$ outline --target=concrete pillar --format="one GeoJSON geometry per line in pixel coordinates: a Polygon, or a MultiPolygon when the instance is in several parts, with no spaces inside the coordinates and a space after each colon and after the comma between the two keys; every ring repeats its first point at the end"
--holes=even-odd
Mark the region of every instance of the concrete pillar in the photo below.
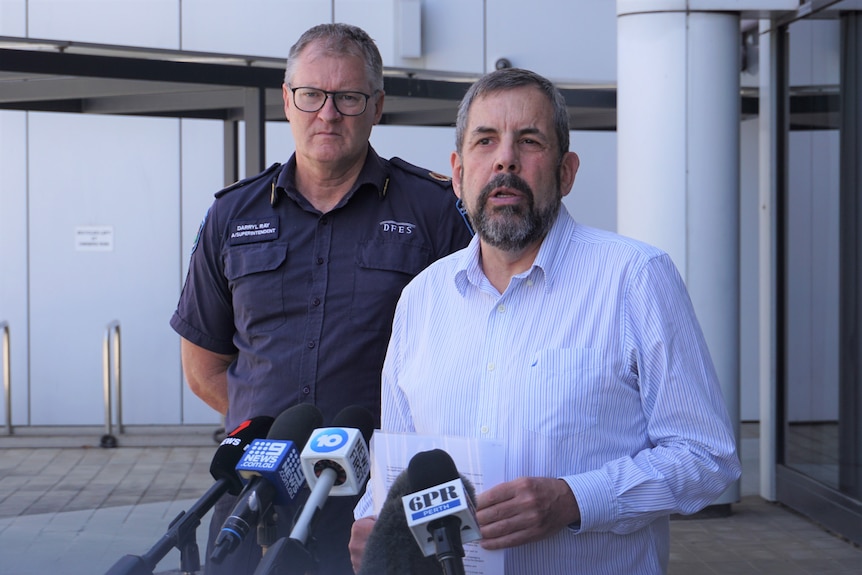
{"type": "MultiPolygon", "coordinates": [[[[685,3],[642,0],[635,2],[618,0],[618,81],[617,104],[618,169],[618,232],[666,249],[678,267],[686,283],[712,355],[730,414],[739,439],[739,236],[740,20],[738,13],[690,11],[685,3]]],[[[738,481],[714,503],[725,504],[739,500],[738,481]]]]}

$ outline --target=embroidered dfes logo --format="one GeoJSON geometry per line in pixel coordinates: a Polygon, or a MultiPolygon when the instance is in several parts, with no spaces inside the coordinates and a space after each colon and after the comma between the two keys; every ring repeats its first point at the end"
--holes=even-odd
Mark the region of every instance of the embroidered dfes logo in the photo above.
{"type": "Polygon", "coordinates": [[[402,234],[412,234],[416,226],[414,223],[393,221],[392,219],[387,221],[381,221],[379,224],[383,232],[387,233],[402,234]]]}

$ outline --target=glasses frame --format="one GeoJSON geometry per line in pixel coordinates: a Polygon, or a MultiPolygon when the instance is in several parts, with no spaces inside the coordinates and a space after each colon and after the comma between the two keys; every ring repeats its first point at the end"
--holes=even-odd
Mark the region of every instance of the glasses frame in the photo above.
{"type": "Polygon", "coordinates": [[[325,105],[328,99],[332,96],[333,103],[336,110],[339,114],[349,117],[354,117],[362,115],[367,109],[368,100],[374,95],[354,90],[329,91],[309,86],[299,86],[295,87],[289,86],[289,89],[292,93],[292,99],[294,104],[298,110],[308,113],[315,113],[321,110],[325,105]],[[300,107],[296,100],[296,91],[302,89],[320,92],[324,94],[324,98],[320,106],[316,109],[310,110],[300,107]],[[346,113],[338,108],[337,97],[342,94],[356,94],[364,97],[364,105],[361,111],[357,113],[346,113]]]}

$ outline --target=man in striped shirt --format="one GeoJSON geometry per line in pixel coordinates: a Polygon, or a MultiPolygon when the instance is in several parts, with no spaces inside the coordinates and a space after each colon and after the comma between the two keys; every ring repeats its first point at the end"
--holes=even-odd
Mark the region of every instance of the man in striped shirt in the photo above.
{"type": "MultiPolygon", "coordinates": [[[[574,182],[580,160],[569,149],[568,117],[564,99],[549,81],[527,70],[503,69],[484,76],[468,92],[459,108],[452,165],[454,190],[463,201],[476,234],[468,247],[431,265],[404,289],[397,308],[382,377],[382,431],[494,438],[506,445],[505,481],[477,495],[477,515],[485,549],[505,549],[506,574],[660,575],[668,570],[670,514],[696,512],[712,502],[741,474],[735,440],[709,353],[683,281],[668,255],[653,246],[576,223],[561,202],[574,182]]],[[[375,519],[366,516],[355,522],[350,550],[356,566],[375,519]]],[[[369,513],[368,494],[355,511],[357,518],[369,513]]]]}

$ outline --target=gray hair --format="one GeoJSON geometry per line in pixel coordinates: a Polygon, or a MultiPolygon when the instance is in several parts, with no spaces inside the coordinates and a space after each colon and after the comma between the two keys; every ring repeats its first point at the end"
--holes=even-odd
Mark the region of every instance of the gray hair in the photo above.
{"type": "Polygon", "coordinates": [[[303,33],[298,40],[290,49],[286,64],[284,82],[289,86],[294,75],[298,57],[311,43],[320,42],[325,50],[338,55],[354,55],[363,59],[366,67],[366,73],[373,90],[383,90],[383,67],[382,58],[378,49],[372,38],[362,29],[356,26],[340,23],[330,23],[315,26],[303,33]]]}
{"type": "Polygon", "coordinates": [[[506,68],[491,72],[483,76],[471,86],[461,101],[458,109],[455,134],[456,144],[456,151],[460,155],[462,151],[462,147],[470,109],[475,100],[489,94],[526,86],[534,86],[540,89],[548,98],[554,108],[554,124],[558,142],[559,160],[569,151],[569,118],[567,106],[564,97],[551,81],[531,71],[517,68],[506,68]]]}

